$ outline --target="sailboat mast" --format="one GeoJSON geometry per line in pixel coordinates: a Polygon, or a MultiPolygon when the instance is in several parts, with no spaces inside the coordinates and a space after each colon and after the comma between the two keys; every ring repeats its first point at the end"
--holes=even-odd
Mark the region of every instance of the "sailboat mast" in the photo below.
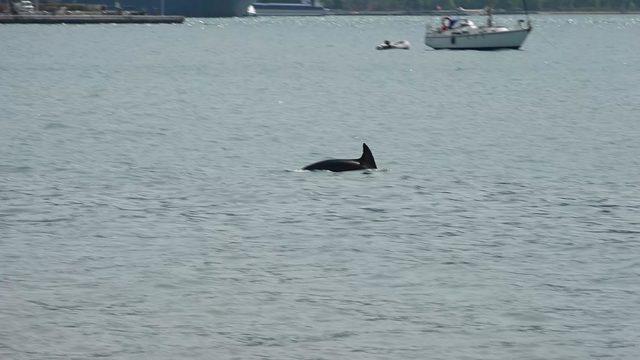
{"type": "Polygon", "coordinates": [[[526,0],[522,0],[523,2],[523,7],[525,14],[525,15],[527,19],[527,25],[530,30],[531,28],[531,23],[528,12],[528,8],[527,5],[526,0]]]}

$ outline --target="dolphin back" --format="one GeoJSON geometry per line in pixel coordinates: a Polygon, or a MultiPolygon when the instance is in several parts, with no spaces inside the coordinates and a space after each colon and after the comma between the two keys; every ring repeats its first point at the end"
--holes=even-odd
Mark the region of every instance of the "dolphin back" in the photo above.
{"type": "Polygon", "coordinates": [[[361,170],[365,169],[357,160],[347,159],[331,159],[318,162],[307,166],[302,169],[305,170],[326,170],[334,172],[338,172],[356,170],[361,170]]]}
{"type": "Polygon", "coordinates": [[[326,170],[336,172],[370,169],[377,169],[376,163],[370,150],[367,145],[363,143],[363,155],[358,159],[331,159],[318,162],[305,166],[302,170],[326,170]]]}

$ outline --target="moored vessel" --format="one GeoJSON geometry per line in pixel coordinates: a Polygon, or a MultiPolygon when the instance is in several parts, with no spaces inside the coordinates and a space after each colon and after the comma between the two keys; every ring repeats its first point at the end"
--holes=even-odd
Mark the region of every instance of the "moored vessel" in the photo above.
{"type": "Polygon", "coordinates": [[[486,25],[476,25],[472,20],[465,18],[460,18],[453,16],[445,16],[441,18],[440,24],[427,30],[425,37],[425,44],[434,49],[486,50],[509,49],[519,49],[532,29],[531,24],[527,13],[527,21],[519,20],[517,28],[510,28],[503,26],[495,25],[492,14],[492,9],[488,7],[482,10],[471,10],[461,9],[468,13],[482,14],[487,16],[486,25]]]}
{"type": "Polygon", "coordinates": [[[327,15],[327,10],[318,1],[312,0],[304,0],[301,2],[290,3],[282,2],[272,2],[266,0],[258,2],[252,4],[252,8],[255,16],[318,16],[327,15]]]}
{"type": "MultiPolygon", "coordinates": [[[[247,8],[254,0],[121,0],[117,1],[124,10],[140,10],[149,15],[179,15],[187,17],[227,17],[242,16],[246,15],[247,8]]],[[[78,0],[77,3],[94,4],[107,4],[112,7],[113,2],[102,0],[78,0]]],[[[45,0],[40,0],[40,4],[45,3],[45,0]]]]}

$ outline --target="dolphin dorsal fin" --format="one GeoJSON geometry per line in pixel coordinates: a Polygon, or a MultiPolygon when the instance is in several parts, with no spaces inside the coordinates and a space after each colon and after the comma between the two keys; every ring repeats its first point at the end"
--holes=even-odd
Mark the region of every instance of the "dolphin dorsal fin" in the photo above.
{"type": "Polygon", "coordinates": [[[368,146],[364,142],[363,145],[363,153],[360,159],[358,159],[359,163],[362,165],[366,168],[377,169],[377,167],[373,156],[371,151],[368,146]]]}

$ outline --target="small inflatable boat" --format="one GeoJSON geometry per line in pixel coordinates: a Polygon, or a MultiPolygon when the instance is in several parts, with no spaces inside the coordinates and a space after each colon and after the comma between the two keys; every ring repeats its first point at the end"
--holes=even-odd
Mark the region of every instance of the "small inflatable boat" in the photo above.
{"type": "Polygon", "coordinates": [[[410,45],[409,41],[403,40],[399,41],[397,41],[392,43],[388,41],[386,41],[383,43],[376,46],[376,49],[379,50],[400,49],[408,50],[410,49],[410,45]]]}

